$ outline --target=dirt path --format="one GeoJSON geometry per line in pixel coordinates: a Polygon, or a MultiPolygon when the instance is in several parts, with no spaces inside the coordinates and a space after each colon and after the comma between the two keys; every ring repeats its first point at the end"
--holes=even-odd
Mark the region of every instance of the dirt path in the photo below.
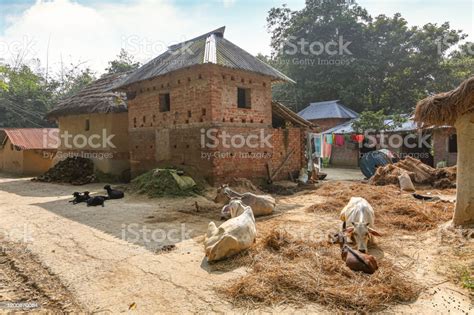
{"type": "MultiPolygon", "coordinates": [[[[214,288],[245,273],[243,266],[223,272],[213,271],[204,259],[201,241],[209,220],[219,220],[218,208],[205,197],[155,200],[127,196],[124,200],[109,201],[104,208],[88,208],[83,205],[71,206],[67,201],[70,195],[77,187],[32,182],[22,179],[0,178],[0,231],[12,240],[25,243],[26,248],[32,252],[47,270],[51,271],[71,293],[86,312],[124,312],[131,309],[139,313],[173,312],[182,313],[236,312],[232,305],[215,296],[214,288]],[[163,245],[175,245],[176,249],[169,252],[159,252],[163,245]],[[195,213],[195,202],[198,202],[201,212],[195,213]]],[[[276,216],[258,221],[258,227],[280,224],[296,225],[314,232],[316,236],[324,238],[329,230],[339,225],[336,215],[324,214],[313,214],[303,211],[307,206],[325,200],[314,193],[302,192],[295,196],[280,198],[279,210],[276,216]]],[[[429,243],[436,233],[426,233],[420,238],[406,240],[407,247],[401,249],[407,261],[413,261],[413,253],[426,246],[431,249],[423,252],[427,259],[418,259],[410,265],[414,275],[427,283],[443,282],[445,278],[441,277],[434,279],[433,255],[437,252],[429,243]]],[[[455,298],[462,310],[469,310],[470,302],[467,293],[454,284],[444,282],[435,288],[446,286],[461,293],[445,289],[440,296],[455,298]]],[[[413,313],[425,310],[434,293],[425,291],[418,301],[410,305],[398,306],[390,310],[413,313]]],[[[325,312],[324,308],[317,305],[306,305],[301,312],[325,312]]],[[[292,306],[279,306],[262,311],[288,312],[295,311],[292,306]]],[[[101,185],[95,184],[79,188],[95,192],[101,191],[101,185]]],[[[400,243],[399,235],[383,239],[391,243],[400,243]]],[[[440,313],[442,309],[433,305],[431,309],[440,313]]]]}
{"type": "Polygon", "coordinates": [[[46,268],[42,264],[23,244],[9,242],[2,238],[0,242],[1,249],[0,254],[0,312],[4,310],[13,312],[18,311],[35,311],[39,309],[49,312],[80,312],[82,310],[75,298],[62,284],[60,280],[46,268]]]}

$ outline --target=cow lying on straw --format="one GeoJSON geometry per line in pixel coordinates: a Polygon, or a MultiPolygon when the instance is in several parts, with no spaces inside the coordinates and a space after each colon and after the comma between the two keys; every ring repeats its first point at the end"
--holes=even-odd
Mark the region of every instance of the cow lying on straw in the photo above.
{"type": "Polygon", "coordinates": [[[346,237],[343,232],[339,232],[334,235],[331,235],[331,242],[340,244],[341,251],[341,258],[345,263],[347,267],[354,271],[361,271],[368,274],[372,274],[378,269],[378,265],[376,259],[372,255],[361,253],[357,251],[352,249],[346,242],[346,237]]]}
{"type": "Polygon", "coordinates": [[[208,261],[217,261],[229,257],[242,251],[250,247],[255,242],[256,236],[256,230],[255,219],[251,207],[245,205],[239,200],[233,199],[224,208],[230,213],[232,218],[223,223],[217,228],[214,222],[209,222],[208,229],[204,242],[205,250],[208,261]]]}
{"type": "MultiPolygon", "coordinates": [[[[273,210],[275,209],[276,203],[275,199],[271,196],[267,195],[256,195],[249,192],[241,194],[232,190],[228,185],[223,185],[218,188],[216,198],[215,196],[214,202],[218,203],[222,203],[226,204],[232,199],[238,198],[246,205],[251,207],[253,212],[254,216],[263,216],[272,214],[273,210]]],[[[220,214],[222,219],[227,219],[230,217],[230,213],[228,211],[224,211],[220,214]]]]}

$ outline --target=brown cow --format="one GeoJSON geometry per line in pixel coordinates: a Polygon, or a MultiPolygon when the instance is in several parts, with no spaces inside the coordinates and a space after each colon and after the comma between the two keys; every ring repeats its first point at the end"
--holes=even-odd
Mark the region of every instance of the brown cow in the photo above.
{"type": "Polygon", "coordinates": [[[374,256],[356,251],[346,244],[346,238],[342,231],[331,236],[331,242],[340,244],[341,250],[341,259],[345,262],[347,267],[354,271],[361,271],[368,274],[373,274],[378,268],[377,262],[374,256]]]}

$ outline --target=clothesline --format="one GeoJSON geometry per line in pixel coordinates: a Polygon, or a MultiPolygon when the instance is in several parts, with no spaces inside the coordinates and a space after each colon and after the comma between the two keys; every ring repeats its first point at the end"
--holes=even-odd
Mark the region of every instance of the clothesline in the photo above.
{"type": "Polygon", "coordinates": [[[314,134],[314,138],[313,138],[316,156],[322,158],[326,158],[331,159],[332,147],[334,145],[339,147],[345,145],[345,143],[351,141],[357,143],[362,143],[364,140],[364,135],[360,134],[350,134],[352,135],[346,134],[345,135],[339,134],[314,134]]]}
{"type": "Polygon", "coordinates": [[[350,135],[346,134],[345,135],[339,134],[324,134],[323,137],[323,141],[328,144],[332,145],[341,146],[345,145],[346,141],[350,141],[354,142],[361,143],[364,141],[364,135],[360,134],[354,134],[350,135]]]}

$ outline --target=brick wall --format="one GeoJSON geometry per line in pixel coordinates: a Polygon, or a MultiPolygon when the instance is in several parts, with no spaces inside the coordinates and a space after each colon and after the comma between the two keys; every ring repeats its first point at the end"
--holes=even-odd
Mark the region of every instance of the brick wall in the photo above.
{"type": "Polygon", "coordinates": [[[321,128],[321,131],[325,131],[336,126],[341,124],[351,119],[341,118],[327,118],[325,119],[319,119],[309,120],[314,123],[319,127],[321,128]]]}
{"type": "Polygon", "coordinates": [[[434,155],[434,166],[436,166],[438,162],[442,161],[446,161],[448,166],[456,165],[457,161],[457,153],[450,153],[448,149],[449,136],[456,134],[455,128],[441,128],[433,130],[433,137],[432,139],[434,155]]]}
{"type": "Polygon", "coordinates": [[[272,117],[271,108],[271,81],[269,77],[244,71],[207,64],[185,69],[131,86],[128,92],[137,95],[128,101],[129,115],[130,153],[132,177],[155,167],[164,166],[191,167],[211,183],[223,182],[232,177],[260,178],[267,177],[266,162],[270,163],[273,169],[277,168],[291,148],[296,148],[287,164],[282,170],[278,178],[288,178],[288,171],[298,171],[302,163],[301,144],[303,140],[302,132],[299,128],[279,129],[271,128],[272,117]],[[235,148],[226,148],[220,145],[215,148],[203,147],[204,132],[210,129],[216,135],[225,132],[231,135],[249,136],[258,135],[263,131],[265,135],[271,135],[271,147],[253,148],[246,146],[235,148]],[[250,89],[251,108],[237,108],[237,91],[238,87],[250,89]],[[160,112],[160,96],[164,93],[170,93],[170,112],[160,112]]]}
{"type": "MultiPolygon", "coordinates": [[[[265,135],[271,135],[270,141],[271,147],[251,148],[245,146],[241,148],[225,148],[219,147],[215,152],[219,153],[213,160],[214,182],[219,183],[228,181],[229,178],[235,177],[258,178],[267,178],[267,162],[272,173],[281,165],[290,152],[292,152],[289,158],[275,178],[276,180],[289,178],[289,172],[293,173],[298,171],[304,163],[304,155],[302,143],[304,142],[304,132],[298,128],[277,129],[269,128],[264,128],[265,135]]],[[[249,130],[245,128],[225,128],[227,132],[244,135],[254,134],[258,134],[261,130],[249,130]]]]}
{"type": "Polygon", "coordinates": [[[348,141],[345,141],[345,144],[342,146],[333,145],[331,151],[331,155],[330,164],[334,166],[358,167],[359,163],[359,145],[360,144],[348,141]]]}

